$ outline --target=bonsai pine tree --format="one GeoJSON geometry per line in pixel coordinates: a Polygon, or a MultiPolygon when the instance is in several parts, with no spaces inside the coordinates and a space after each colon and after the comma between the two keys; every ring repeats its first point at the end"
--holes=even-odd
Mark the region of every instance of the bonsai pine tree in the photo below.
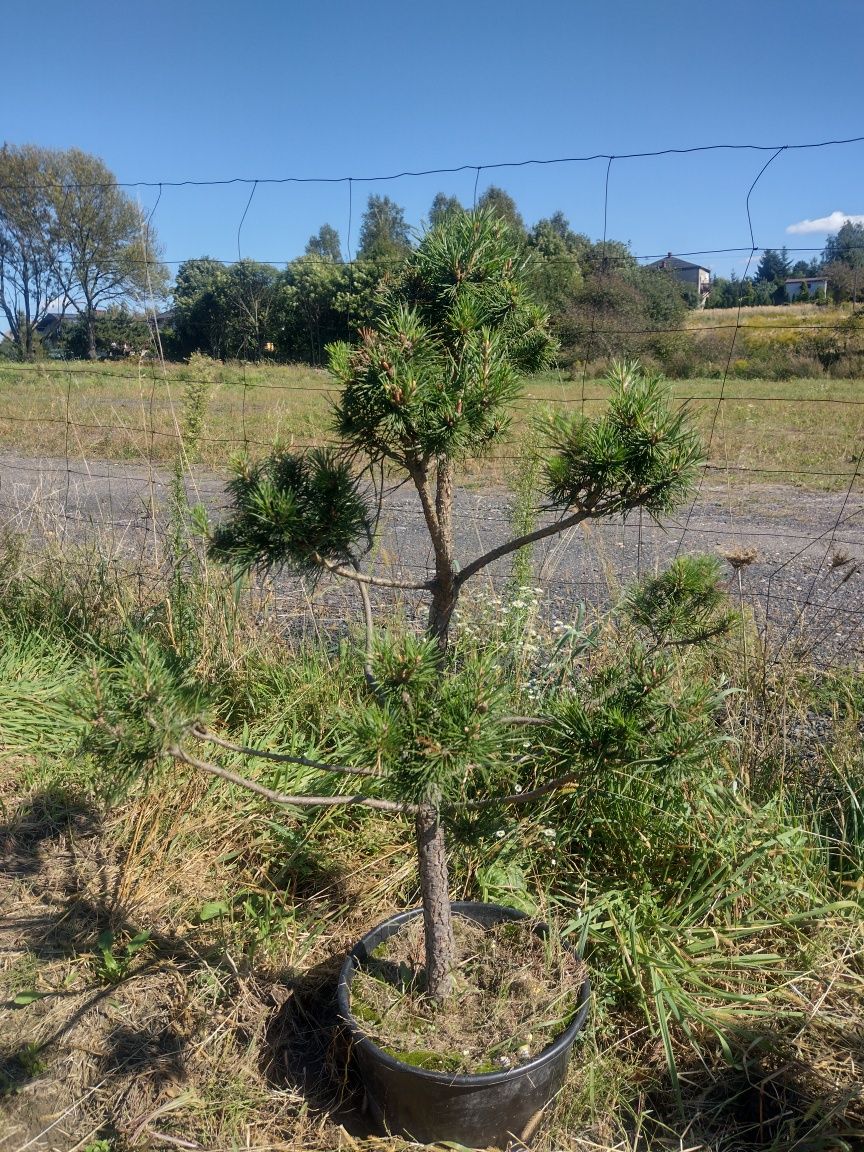
{"type": "MultiPolygon", "coordinates": [[[[550,425],[542,525],[471,558],[457,555],[453,530],[454,488],[461,463],[488,452],[503,437],[524,376],[550,365],[556,352],[546,316],[529,298],[525,247],[501,217],[482,211],[449,213],[424,238],[380,294],[375,323],[361,331],[356,342],[330,347],[330,370],[342,387],[332,420],[343,449],[300,453],[276,450],[266,460],[240,467],[230,484],[233,510],[211,536],[212,555],[243,570],[283,568],[296,573],[327,572],[357,585],[366,624],[366,693],[347,722],[339,763],[237,747],[189,719],[198,703],[190,686],[174,690],[175,708],[161,711],[158,724],[146,720],[170,675],[145,643],[137,657],[147,665],[133,711],[159,733],[156,750],[288,805],[349,804],[407,813],[414,821],[424,916],[427,996],[439,1002],[450,993],[454,954],[443,816],[458,805],[519,804],[571,787],[581,771],[602,772],[605,761],[632,761],[646,732],[664,731],[658,762],[682,764],[712,740],[708,717],[715,698],[701,689],[676,712],[668,650],[707,639],[725,626],[713,565],[681,562],[631,597],[628,610],[643,640],[622,676],[603,685],[604,705],[594,706],[579,693],[563,693],[559,714],[533,719],[532,733],[545,725],[551,777],[519,791],[514,758],[501,751],[519,718],[506,715],[506,696],[490,660],[456,661],[448,650],[454,611],[465,584],[495,561],[580,523],[644,510],[657,518],[685,499],[703,452],[684,409],[673,410],[664,381],[629,364],[611,371],[609,404],[600,416],[562,415],[550,425]],[[434,555],[434,574],[426,581],[404,582],[363,569],[373,541],[379,476],[403,478],[416,489],[434,555]],[[350,777],[360,792],[322,796],[280,794],[190,752],[184,737],[189,734],[219,746],[350,777]],[[428,596],[428,634],[375,644],[369,586],[414,589],[428,596]]],[[[109,735],[117,727],[103,706],[100,729],[109,735]]]]}

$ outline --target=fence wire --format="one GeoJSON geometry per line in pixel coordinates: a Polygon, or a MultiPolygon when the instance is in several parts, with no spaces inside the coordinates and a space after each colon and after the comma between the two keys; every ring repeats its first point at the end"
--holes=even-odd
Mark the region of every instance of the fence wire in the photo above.
{"type": "MultiPolygon", "coordinates": [[[[534,550],[533,584],[549,622],[569,620],[580,602],[603,607],[627,581],[660,568],[680,553],[712,552],[726,559],[730,588],[755,615],[775,660],[794,649],[823,665],[839,667],[860,662],[864,649],[864,504],[860,487],[864,448],[864,394],[825,394],[836,382],[810,381],[790,385],[737,379],[731,369],[747,330],[840,333],[846,323],[752,321],[741,302],[732,315],[698,327],[727,341],[718,380],[677,383],[676,398],[702,412],[707,455],[692,502],[660,525],[639,514],[624,522],[597,523],[545,541],[534,550]],[[808,419],[812,432],[838,448],[822,467],[772,460],[772,443],[806,441],[808,419]],[[740,404],[748,407],[745,425],[762,443],[753,460],[731,458],[742,422],[724,425],[740,404]]],[[[337,444],[323,429],[322,410],[339,392],[324,372],[308,369],[299,374],[245,362],[199,375],[193,366],[171,366],[155,360],[98,366],[98,377],[86,362],[0,364],[0,521],[6,531],[46,544],[62,540],[65,564],[85,564],[94,547],[126,564],[159,565],[159,533],[178,463],[190,500],[202,502],[216,520],[226,509],[225,466],[232,453],[262,455],[276,440],[299,449],[337,444]],[[209,416],[191,457],[182,447],[184,393],[190,385],[210,389],[209,416]]],[[[748,234],[737,246],[709,244],[679,256],[746,255],[745,278],[760,251],[750,205],[764,172],[790,151],[859,145],[864,137],[790,145],[712,145],[637,153],[476,164],[362,177],[232,177],[226,180],[133,181],[118,187],[159,190],[146,224],[155,222],[163,188],[249,186],[236,231],[237,260],[243,260],[242,234],[259,186],[269,184],[342,184],[346,190],[348,264],[352,262],[357,187],[433,175],[474,174],[474,203],[483,173],[602,161],[602,274],[615,269],[616,257],[604,251],[615,230],[609,197],[620,162],[738,150],[767,157],[742,195],[748,234]]],[[[456,547],[464,562],[510,535],[514,513],[513,478],[526,461],[516,436],[484,465],[470,471],[456,498],[456,547]]],[[[388,575],[417,581],[432,577],[432,557],[419,503],[398,487],[385,498],[371,562],[388,575]]],[[[596,309],[589,316],[584,351],[569,373],[537,389],[530,380],[516,416],[524,423],[545,404],[564,409],[596,405],[600,394],[591,374],[600,338],[668,335],[686,329],[610,327],[596,309]]],[[[353,593],[323,579],[315,588],[285,578],[277,583],[277,614],[306,628],[354,617],[353,593]]],[[[492,567],[483,578],[483,596],[515,597],[507,563],[492,567]]],[[[421,604],[403,596],[405,612],[421,612],[421,604]]]]}

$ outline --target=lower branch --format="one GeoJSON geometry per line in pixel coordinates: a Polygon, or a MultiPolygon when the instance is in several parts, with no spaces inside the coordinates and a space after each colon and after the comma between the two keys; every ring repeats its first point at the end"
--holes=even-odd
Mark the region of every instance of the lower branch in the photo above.
{"type": "Polygon", "coordinates": [[[320,807],[352,806],[384,811],[416,814],[417,806],[387,800],[356,795],[319,796],[311,795],[290,795],[277,792],[222,767],[194,757],[178,746],[172,746],[166,749],[166,754],[198,770],[217,777],[251,792],[281,806],[320,807]]]}
{"type": "Polygon", "coordinates": [[[343,566],[328,560],[318,552],[312,552],[309,557],[314,563],[335,575],[353,580],[359,583],[378,587],[393,588],[405,590],[430,590],[434,583],[430,580],[419,582],[403,581],[382,577],[371,576],[343,566]]]}
{"type": "Polygon", "coordinates": [[[197,739],[210,743],[229,751],[253,758],[265,759],[279,763],[290,763],[332,773],[370,777],[376,777],[380,774],[370,769],[344,765],[333,765],[321,763],[299,755],[273,752],[261,749],[236,744],[215,735],[196,725],[190,729],[191,734],[197,739]]]}
{"type": "Polygon", "coordinates": [[[556,535],[591,518],[593,514],[591,510],[584,508],[546,526],[536,529],[505,542],[469,563],[455,576],[455,584],[457,589],[479,571],[499,559],[526,546],[553,535],[556,535]]]}

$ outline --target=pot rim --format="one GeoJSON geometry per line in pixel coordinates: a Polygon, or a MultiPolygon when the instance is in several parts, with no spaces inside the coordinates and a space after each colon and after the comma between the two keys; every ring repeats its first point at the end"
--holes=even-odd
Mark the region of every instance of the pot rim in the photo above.
{"type": "MultiPolygon", "coordinates": [[[[403,1062],[386,1052],[369,1037],[350,1011],[350,985],[354,972],[362,964],[361,947],[365,953],[364,942],[382,928],[393,926],[397,930],[405,923],[422,914],[422,907],[416,907],[391,916],[366,933],[350,951],[341,968],[337,989],[337,998],[340,1017],[351,1030],[353,1042],[373,1054],[376,1061],[393,1070],[405,1071],[421,1079],[437,1083],[462,1086],[468,1088],[495,1085],[530,1074],[554,1059],[571,1046],[584,1024],[590,1004],[591,989],[590,978],[586,975],[579,992],[579,1006],[571,1023],[530,1061],[501,1071],[481,1073],[449,1073],[420,1068],[403,1062]]],[[[470,915],[470,909],[485,908],[502,913],[501,919],[519,920],[529,918],[527,914],[505,905],[475,901],[451,901],[451,909],[455,914],[470,915]]],[[[541,922],[537,925],[548,930],[548,925],[541,922]]]]}

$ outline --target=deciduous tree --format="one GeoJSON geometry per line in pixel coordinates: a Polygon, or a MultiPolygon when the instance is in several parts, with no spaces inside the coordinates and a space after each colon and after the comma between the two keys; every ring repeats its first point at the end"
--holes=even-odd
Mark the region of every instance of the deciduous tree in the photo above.
{"type": "Polygon", "coordinates": [[[326,223],[321,226],[318,233],[309,238],[305,250],[305,255],[321,260],[326,260],[336,263],[342,263],[342,254],[338,231],[330,225],[326,223]]]}
{"type": "Polygon", "coordinates": [[[462,204],[457,197],[440,192],[434,197],[429,213],[429,229],[434,228],[443,222],[446,217],[452,213],[464,211],[462,204]]]}
{"type": "Polygon", "coordinates": [[[373,260],[385,262],[397,262],[406,256],[411,248],[409,229],[404,216],[404,210],[387,196],[373,195],[369,197],[360,228],[357,258],[363,260],[373,260]]]}
{"type": "Polygon", "coordinates": [[[160,261],[156,236],[143,210],[119,187],[113,174],[100,158],[75,149],[57,155],[58,178],[52,189],[54,270],[71,307],[85,318],[88,330],[88,348],[91,359],[97,356],[95,321],[97,310],[109,303],[133,297],[146,300],[163,296],[168,282],[167,271],[160,261]]]}
{"type": "Polygon", "coordinates": [[[525,224],[512,196],[503,189],[491,184],[478,198],[477,205],[478,209],[487,210],[497,217],[505,220],[516,235],[521,236],[525,234],[525,224]]]}
{"type": "Polygon", "coordinates": [[[55,153],[29,145],[17,147],[5,143],[0,151],[0,302],[10,337],[15,342],[21,359],[32,359],[36,350],[38,325],[52,307],[63,311],[61,283],[57,275],[50,186],[56,179],[55,153]]]}

